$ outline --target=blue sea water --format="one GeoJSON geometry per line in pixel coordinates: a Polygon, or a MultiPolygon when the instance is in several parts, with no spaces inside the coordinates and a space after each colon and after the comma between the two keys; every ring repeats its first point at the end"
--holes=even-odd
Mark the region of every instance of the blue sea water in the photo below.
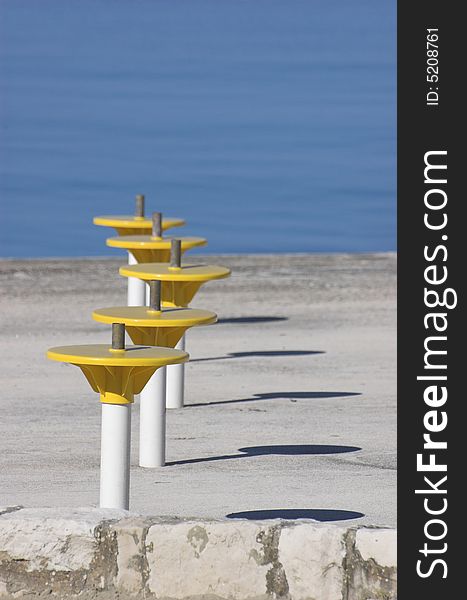
{"type": "Polygon", "coordinates": [[[210,252],[290,252],[383,251],[395,249],[395,76],[396,2],[387,0],[0,0],[0,256],[20,257],[118,255],[118,251],[106,247],[104,240],[112,231],[91,225],[94,214],[132,213],[135,193],[146,193],[148,209],[188,219],[184,233],[208,237],[210,252]]]}

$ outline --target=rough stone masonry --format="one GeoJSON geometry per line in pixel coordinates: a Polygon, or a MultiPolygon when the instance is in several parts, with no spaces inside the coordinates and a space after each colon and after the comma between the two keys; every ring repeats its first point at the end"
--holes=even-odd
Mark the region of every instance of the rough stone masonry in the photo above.
{"type": "Polygon", "coordinates": [[[1,600],[23,598],[78,598],[82,600],[133,599],[170,599],[291,600],[396,600],[396,533],[394,529],[345,527],[306,521],[295,522],[275,521],[216,521],[165,519],[138,516],[122,511],[91,509],[27,509],[19,507],[0,508],[0,596],[1,600]]]}

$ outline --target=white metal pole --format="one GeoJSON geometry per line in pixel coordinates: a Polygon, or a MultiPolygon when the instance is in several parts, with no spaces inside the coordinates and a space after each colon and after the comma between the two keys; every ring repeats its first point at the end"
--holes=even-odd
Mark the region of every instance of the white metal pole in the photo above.
{"type": "Polygon", "coordinates": [[[114,404],[102,403],[101,452],[100,493],[100,508],[108,508],[129,509],[130,459],[131,433],[131,404],[114,404]]]}
{"type": "MultiPolygon", "coordinates": [[[[167,367],[167,385],[166,404],[167,408],[182,408],[184,405],[184,388],[185,366],[184,364],[178,364],[176,365],[171,365],[167,367]]],[[[174,348],[185,351],[185,334],[174,348]]]]}
{"type": "Polygon", "coordinates": [[[140,434],[139,463],[141,467],[155,468],[165,465],[166,434],[166,408],[165,404],[166,392],[166,367],[158,369],[151,378],[142,391],[140,395],[140,434]]]}
{"type": "Polygon", "coordinates": [[[150,289],[149,285],[145,282],[145,306],[150,306],[150,289]]]}
{"type": "MultiPolygon", "coordinates": [[[[146,285],[145,281],[134,277],[128,277],[128,306],[146,306],[146,285]]],[[[128,264],[133,265],[138,264],[132,253],[129,250],[128,255],[128,264]]]]}

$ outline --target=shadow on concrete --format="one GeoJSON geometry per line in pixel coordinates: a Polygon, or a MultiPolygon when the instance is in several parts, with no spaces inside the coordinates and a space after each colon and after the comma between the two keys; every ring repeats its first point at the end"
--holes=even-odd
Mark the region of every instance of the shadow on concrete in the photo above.
{"type": "Polygon", "coordinates": [[[355,446],[331,445],[270,445],[266,446],[257,446],[240,448],[238,451],[250,456],[279,455],[311,455],[336,454],[360,451],[362,448],[355,446]]]}
{"type": "Polygon", "coordinates": [[[334,392],[325,391],[321,392],[275,392],[254,394],[254,397],[241,399],[229,400],[224,400],[202,403],[185,404],[185,408],[217,405],[243,403],[254,402],[262,400],[281,399],[288,399],[293,402],[302,399],[317,399],[356,396],[361,395],[361,393],[355,392],[342,392],[338,391],[334,392]]]}
{"type": "Polygon", "coordinates": [[[269,509],[265,510],[255,510],[232,513],[226,515],[226,518],[235,519],[261,520],[272,519],[283,519],[287,520],[304,519],[311,519],[322,522],[337,521],[355,519],[361,518],[365,516],[363,513],[354,511],[329,509],[269,509]]]}
{"type": "Polygon", "coordinates": [[[234,358],[261,357],[303,356],[308,355],[313,355],[324,354],[324,351],[294,350],[270,350],[268,351],[259,351],[239,352],[235,352],[219,357],[214,357],[191,359],[190,362],[200,362],[220,360],[226,360],[234,358]]]}
{"type": "Polygon", "coordinates": [[[284,321],[288,320],[288,317],[276,316],[252,316],[248,317],[240,317],[222,318],[217,321],[218,324],[252,324],[256,323],[277,322],[284,321]]]}
{"type": "Polygon", "coordinates": [[[341,454],[342,453],[356,452],[362,449],[356,446],[330,445],[271,445],[269,446],[263,446],[245,447],[237,450],[243,454],[224,455],[201,458],[188,459],[179,461],[167,462],[168,466],[191,464],[206,462],[246,458],[258,456],[278,455],[289,456],[316,455],[341,454]]]}

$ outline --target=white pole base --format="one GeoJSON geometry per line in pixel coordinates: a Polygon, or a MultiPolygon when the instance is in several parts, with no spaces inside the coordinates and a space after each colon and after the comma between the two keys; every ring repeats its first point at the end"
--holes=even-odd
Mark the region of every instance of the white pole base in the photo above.
{"type": "MultiPolygon", "coordinates": [[[[181,408],[184,406],[184,390],[185,368],[185,364],[179,364],[175,365],[171,365],[167,367],[167,384],[166,405],[168,409],[181,408]]],[[[185,350],[185,334],[175,347],[176,349],[185,350]]]]}
{"type": "Polygon", "coordinates": [[[165,405],[166,391],[166,367],[158,369],[151,378],[142,391],[140,395],[140,429],[139,466],[149,468],[165,466],[166,437],[166,409],[165,405]]]}
{"type": "MultiPolygon", "coordinates": [[[[146,306],[146,285],[145,281],[139,279],[134,277],[128,277],[128,306],[146,306]]],[[[138,264],[132,253],[128,251],[128,264],[133,265],[138,264]]]]}
{"type": "Polygon", "coordinates": [[[100,496],[100,508],[106,508],[129,509],[130,463],[131,429],[131,404],[121,405],[102,403],[101,449],[100,496]]]}

